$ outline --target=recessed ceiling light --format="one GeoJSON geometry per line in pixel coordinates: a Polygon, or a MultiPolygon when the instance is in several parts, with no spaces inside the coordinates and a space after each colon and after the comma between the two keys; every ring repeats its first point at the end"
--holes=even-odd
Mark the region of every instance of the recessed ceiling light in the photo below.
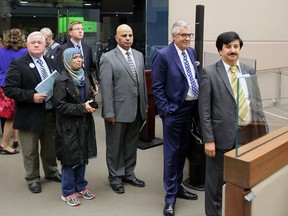
{"type": "Polygon", "coordinates": [[[87,6],[91,6],[93,4],[89,3],[86,3],[83,5],[87,6]]]}
{"type": "Polygon", "coordinates": [[[26,1],[22,1],[22,0],[19,2],[23,4],[28,4],[30,2],[26,1]]]}

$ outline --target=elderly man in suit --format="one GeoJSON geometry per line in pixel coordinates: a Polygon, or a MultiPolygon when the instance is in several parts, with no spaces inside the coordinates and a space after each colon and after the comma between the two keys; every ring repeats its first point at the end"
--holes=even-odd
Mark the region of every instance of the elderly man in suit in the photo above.
{"type": "Polygon", "coordinates": [[[261,98],[257,80],[255,76],[256,70],[239,62],[239,57],[243,42],[237,33],[233,32],[226,32],[219,35],[216,42],[216,46],[222,59],[216,63],[203,69],[201,74],[201,78],[199,102],[199,112],[202,129],[204,147],[206,155],[205,210],[207,216],[217,216],[222,215],[222,199],[223,173],[223,166],[224,154],[235,147],[236,140],[240,146],[266,134],[268,130],[262,108],[261,98]],[[247,79],[239,78],[239,88],[237,94],[237,77],[247,77],[247,79]],[[236,130],[238,130],[238,140],[236,137],[236,130]],[[239,110],[237,114],[236,110],[237,105],[239,110]],[[236,126],[238,121],[239,128],[236,126]]]}
{"type": "Polygon", "coordinates": [[[171,31],[173,42],[169,45],[158,51],[154,57],[152,69],[152,88],[154,92],[155,103],[159,114],[162,119],[163,127],[164,149],[164,187],[166,191],[165,202],[165,206],[163,212],[164,216],[170,216],[175,214],[175,208],[176,198],[182,198],[190,200],[196,200],[199,196],[184,189],[182,185],[183,177],[183,170],[185,162],[187,150],[191,142],[191,136],[192,118],[197,115],[198,108],[198,87],[199,77],[196,64],[196,53],[194,49],[190,47],[191,40],[193,36],[191,28],[185,21],[179,21],[173,24],[171,31]]]}
{"type": "Polygon", "coordinates": [[[55,58],[57,62],[60,72],[64,69],[63,59],[62,54],[65,49],[69,48],[74,47],[80,50],[83,57],[83,70],[89,74],[93,74],[98,81],[98,75],[97,68],[95,63],[93,60],[93,54],[91,46],[90,46],[82,41],[82,40],[84,36],[84,27],[82,22],[78,21],[72,21],[67,27],[67,34],[69,39],[66,43],[62,45],[57,47],[55,51],[55,58]]]}
{"type": "Polygon", "coordinates": [[[45,37],[39,32],[32,32],[27,38],[27,45],[28,53],[22,57],[12,61],[7,72],[5,83],[6,83],[5,94],[10,98],[15,99],[16,105],[13,128],[19,130],[19,136],[22,148],[24,165],[26,172],[25,178],[31,192],[36,193],[41,192],[39,161],[39,152],[38,141],[40,140],[41,147],[40,152],[45,178],[51,180],[58,182],[61,182],[61,176],[58,171],[56,162],[55,141],[55,115],[52,104],[48,101],[46,102],[47,95],[42,93],[37,93],[34,88],[44,79],[50,75],[56,69],[51,58],[46,58],[43,54],[45,47],[45,37]]]}
{"type": "Polygon", "coordinates": [[[100,61],[100,79],[103,104],[102,116],[105,120],[106,140],[106,158],[109,174],[108,178],[113,191],[120,194],[125,192],[123,181],[139,187],[145,187],[145,182],[135,177],[134,170],[136,165],[137,153],[137,144],[140,128],[147,116],[148,103],[144,70],[144,59],[141,53],[131,48],[133,41],[133,31],[128,25],[124,24],[117,27],[115,38],[118,44],[116,48],[102,55],[100,61]]]}

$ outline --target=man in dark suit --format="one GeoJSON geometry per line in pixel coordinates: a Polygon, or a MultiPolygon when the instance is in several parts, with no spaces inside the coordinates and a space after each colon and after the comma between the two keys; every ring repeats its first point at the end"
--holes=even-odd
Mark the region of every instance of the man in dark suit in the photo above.
{"type": "Polygon", "coordinates": [[[206,157],[205,210],[207,216],[217,216],[222,215],[222,199],[223,173],[224,154],[235,147],[236,140],[241,145],[245,144],[267,133],[268,129],[266,126],[265,117],[262,108],[261,98],[257,80],[255,76],[256,70],[239,62],[239,57],[243,42],[237,33],[233,32],[226,32],[219,35],[216,42],[216,46],[222,59],[216,63],[203,69],[201,74],[201,78],[199,102],[199,112],[202,129],[203,140],[206,157]],[[237,91],[237,82],[232,80],[236,80],[239,76],[239,88],[237,91]],[[238,128],[238,139],[235,135],[238,128]],[[237,114],[236,110],[237,105],[239,110],[237,114]]]}
{"type": "Polygon", "coordinates": [[[164,212],[164,215],[170,216],[175,214],[175,205],[177,197],[192,200],[196,200],[198,196],[184,189],[182,185],[183,177],[183,172],[188,146],[191,145],[191,136],[192,118],[196,115],[198,110],[197,106],[198,100],[198,87],[199,77],[195,60],[196,54],[195,50],[190,47],[191,40],[193,36],[190,26],[184,21],[178,21],[172,26],[171,33],[173,41],[171,44],[157,52],[154,58],[152,68],[152,88],[154,92],[154,97],[157,109],[159,114],[162,119],[163,127],[164,149],[164,187],[166,191],[164,212]]]}
{"type": "Polygon", "coordinates": [[[106,158],[109,174],[108,178],[113,191],[120,194],[125,192],[123,181],[139,187],[145,187],[145,182],[135,177],[134,169],[136,165],[137,155],[137,146],[140,129],[147,116],[148,103],[145,77],[144,70],[145,68],[143,55],[138,51],[131,48],[133,41],[133,31],[128,25],[124,24],[117,27],[115,38],[117,42],[117,47],[101,56],[100,63],[100,79],[103,104],[102,116],[105,120],[106,140],[106,158]]]}
{"type": "Polygon", "coordinates": [[[65,49],[73,47],[77,48],[80,50],[83,57],[83,70],[89,74],[93,74],[97,80],[99,80],[98,75],[97,69],[94,61],[93,60],[93,54],[91,46],[90,46],[82,41],[82,40],[84,36],[84,30],[83,23],[79,21],[72,21],[67,27],[67,35],[69,39],[66,43],[62,45],[57,47],[55,53],[55,58],[57,62],[60,72],[64,69],[63,59],[62,54],[65,49]]]}
{"type": "Polygon", "coordinates": [[[16,105],[13,128],[19,130],[19,136],[22,148],[24,165],[26,172],[25,178],[31,192],[36,193],[41,192],[40,178],[38,141],[40,140],[41,147],[40,152],[44,173],[46,179],[61,182],[61,177],[57,168],[55,146],[55,116],[52,104],[45,101],[48,95],[41,93],[36,93],[35,88],[45,77],[49,76],[51,72],[58,69],[54,67],[52,60],[43,56],[43,54],[45,47],[45,37],[39,32],[32,32],[27,38],[27,44],[28,54],[27,54],[20,58],[12,61],[7,72],[5,83],[5,94],[10,98],[15,99],[16,105]]]}

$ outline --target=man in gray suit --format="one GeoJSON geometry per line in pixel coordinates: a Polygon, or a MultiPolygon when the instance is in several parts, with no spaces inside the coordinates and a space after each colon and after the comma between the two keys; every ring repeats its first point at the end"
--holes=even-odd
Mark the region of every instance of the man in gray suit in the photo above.
{"type": "Polygon", "coordinates": [[[146,85],[144,70],[144,59],[141,53],[131,48],[133,41],[133,31],[128,25],[122,24],[117,28],[115,38],[117,42],[117,47],[101,56],[100,63],[100,81],[103,104],[102,116],[105,120],[106,140],[106,158],[109,175],[108,177],[112,190],[120,194],[125,192],[123,181],[139,187],[145,187],[145,182],[140,180],[135,176],[134,169],[136,165],[137,155],[137,145],[140,128],[147,116],[148,102],[147,98],[146,85]]]}
{"type": "Polygon", "coordinates": [[[226,32],[219,35],[216,42],[216,46],[222,59],[213,65],[207,67],[202,70],[200,87],[199,104],[199,112],[202,129],[203,141],[205,144],[206,163],[205,202],[205,211],[207,216],[217,216],[222,215],[222,187],[224,183],[223,178],[223,168],[224,154],[228,151],[234,148],[237,141],[241,145],[245,144],[266,134],[268,130],[262,108],[261,98],[256,76],[252,76],[256,74],[255,69],[239,62],[240,51],[244,43],[236,32],[226,32]],[[239,111],[236,113],[237,101],[237,96],[241,102],[240,94],[235,96],[234,88],[233,75],[236,81],[238,76],[250,77],[246,79],[240,78],[239,83],[243,91],[242,98],[243,106],[239,104],[239,111]],[[238,129],[238,138],[235,134],[238,129]]]}

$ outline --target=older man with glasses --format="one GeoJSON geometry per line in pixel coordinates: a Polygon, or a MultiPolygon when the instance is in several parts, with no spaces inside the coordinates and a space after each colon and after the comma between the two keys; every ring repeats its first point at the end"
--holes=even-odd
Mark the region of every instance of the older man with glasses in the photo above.
{"type": "Polygon", "coordinates": [[[50,29],[46,27],[44,28],[43,28],[39,31],[44,35],[46,42],[46,47],[45,45],[44,55],[49,58],[54,59],[55,56],[54,55],[55,51],[58,46],[60,46],[60,44],[54,41],[53,38],[53,34],[51,30],[52,29],[50,29]]]}
{"type": "Polygon", "coordinates": [[[162,119],[163,127],[164,149],[164,187],[166,192],[165,201],[165,206],[163,212],[164,216],[170,216],[175,215],[175,208],[176,198],[181,198],[191,200],[197,200],[198,196],[184,189],[182,185],[183,177],[183,170],[188,148],[191,143],[191,136],[192,118],[198,116],[198,95],[199,77],[196,64],[196,51],[190,47],[191,40],[193,36],[190,26],[184,21],[178,21],[172,26],[171,33],[173,41],[171,44],[158,51],[154,57],[152,69],[152,88],[154,92],[155,103],[159,114],[162,119]]]}

